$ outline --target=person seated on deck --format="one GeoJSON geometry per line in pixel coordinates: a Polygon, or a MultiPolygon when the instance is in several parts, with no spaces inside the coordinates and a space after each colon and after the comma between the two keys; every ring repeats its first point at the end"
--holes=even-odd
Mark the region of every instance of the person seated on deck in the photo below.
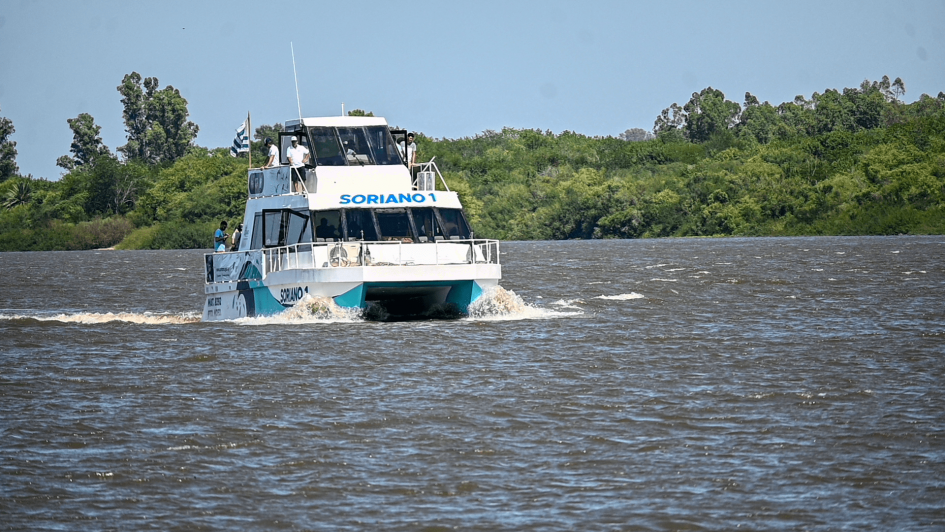
{"type": "Polygon", "coordinates": [[[363,166],[369,162],[367,154],[360,151],[356,142],[352,140],[345,140],[344,143],[346,159],[351,163],[357,163],[363,166]]]}

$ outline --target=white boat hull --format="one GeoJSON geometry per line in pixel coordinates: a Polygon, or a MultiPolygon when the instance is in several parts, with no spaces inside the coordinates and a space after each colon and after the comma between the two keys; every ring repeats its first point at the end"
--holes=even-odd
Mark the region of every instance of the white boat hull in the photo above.
{"type": "Polygon", "coordinates": [[[496,241],[464,241],[420,244],[380,243],[309,244],[271,250],[206,254],[207,279],[203,319],[209,321],[273,315],[290,308],[307,296],[330,298],[340,307],[366,308],[379,303],[394,317],[416,317],[440,306],[449,305],[462,314],[486,290],[497,285],[501,277],[501,266],[497,263],[498,245],[496,241]],[[344,246],[351,251],[350,259],[331,256],[331,251],[344,246]],[[417,264],[424,259],[431,261],[462,260],[468,262],[453,264],[417,264]],[[389,260],[371,260],[371,249],[375,258],[379,256],[389,260]]]}

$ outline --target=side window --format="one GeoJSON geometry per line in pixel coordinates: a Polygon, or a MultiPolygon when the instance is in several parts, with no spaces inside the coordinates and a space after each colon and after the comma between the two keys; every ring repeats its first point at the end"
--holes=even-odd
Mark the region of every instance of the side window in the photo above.
{"type": "Polygon", "coordinates": [[[414,208],[410,209],[418,236],[421,242],[426,241],[434,241],[437,236],[442,237],[443,234],[436,220],[435,214],[433,208],[414,208]]]}
{"type": "Polygon", "coordinates": [[[257,250],[262,248],[263,236],[263,232],[262,213],[256,213],[254,217],[252,234],[251,245],[251,249],[257,250]]]}
{"type": "Polygon", "coordinates": [[[382,240],[392,240],[413,239],[413,233],[408,215],[406,209],[379,209],[375,211],[382,240]]]}
{"type": "Polygon", "coordinates": [[[310,242],[312,241],[312,234],[311,225],[309,222],[309,216],[293,211],[285,211],[287,231],[286,240],[287,245],[310,242]]]}
{"type": "Polygon", "coordinates": [[[316,241],[336,241],[341,239],[341,235],[343,228],[341,214],[341,210],[329,210],[325,211],[312,211],[312,221],[315,226],[314,231],[316,241]]]}
{"type": "Polygon", "coordinates": [[[273,247],[281,245],[280,240],[280,234],[282,226],[282,210],[278,211],[263,211],[263,242],[265,247],[273,247]]]}
{"type": "Polygon", "coordinates": [[[442,229],[445,236],[449,239],[468,239],[470,236],[470,230],[460,209],[438,209],[439,214],[442,222],[442,229]]]}
{"type": "Polygon", "coordinates": [[[262,211],[262,231],[264,247],[283,246],[312,241],[311,228],[308,216],[291,210],[262,211]]]}
{"type": "Polygon", "coordinates": [[[366,209],[349,209],[344,211],[345,229],[346,227],[345,235],[347,240],[354,240],[377,241],[379,240],[374,224],[373,216],[371,211],[366,209]]]}

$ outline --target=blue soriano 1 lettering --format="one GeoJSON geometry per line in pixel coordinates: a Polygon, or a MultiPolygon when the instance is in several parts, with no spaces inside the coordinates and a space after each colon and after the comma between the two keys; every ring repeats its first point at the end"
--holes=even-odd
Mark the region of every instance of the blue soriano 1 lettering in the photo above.
{"type": "Polygon", "coordinates": [[[308,291],[308,287],[295,287],[293,288],[282,288],[280,294],[280,303],[283,305],[287,305],[301,300],[308,291]]]}
{"type": "Polygon", "coordinates": [[[401,193],[399,194],[356,194],[358,195],[345,194],[341,195],[339,204],[344,205],[352,204],[357,205],[406,204],[419,204],[426,203],[429,197],[430,203],[436,203],[436,197],[434,193],[420,194],[422,193],[401,193]]]}

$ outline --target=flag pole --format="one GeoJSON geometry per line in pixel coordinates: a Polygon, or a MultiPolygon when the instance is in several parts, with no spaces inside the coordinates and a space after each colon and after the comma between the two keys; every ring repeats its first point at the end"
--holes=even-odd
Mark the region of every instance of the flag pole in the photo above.
{"type": "Polygon", "coordinates": [[[249,138],[249,168],[253,168],[252,163],[252,145],[251,147],[252,140],[251,115],[248,111],[247,120],[247,134],[249,138]]]}

